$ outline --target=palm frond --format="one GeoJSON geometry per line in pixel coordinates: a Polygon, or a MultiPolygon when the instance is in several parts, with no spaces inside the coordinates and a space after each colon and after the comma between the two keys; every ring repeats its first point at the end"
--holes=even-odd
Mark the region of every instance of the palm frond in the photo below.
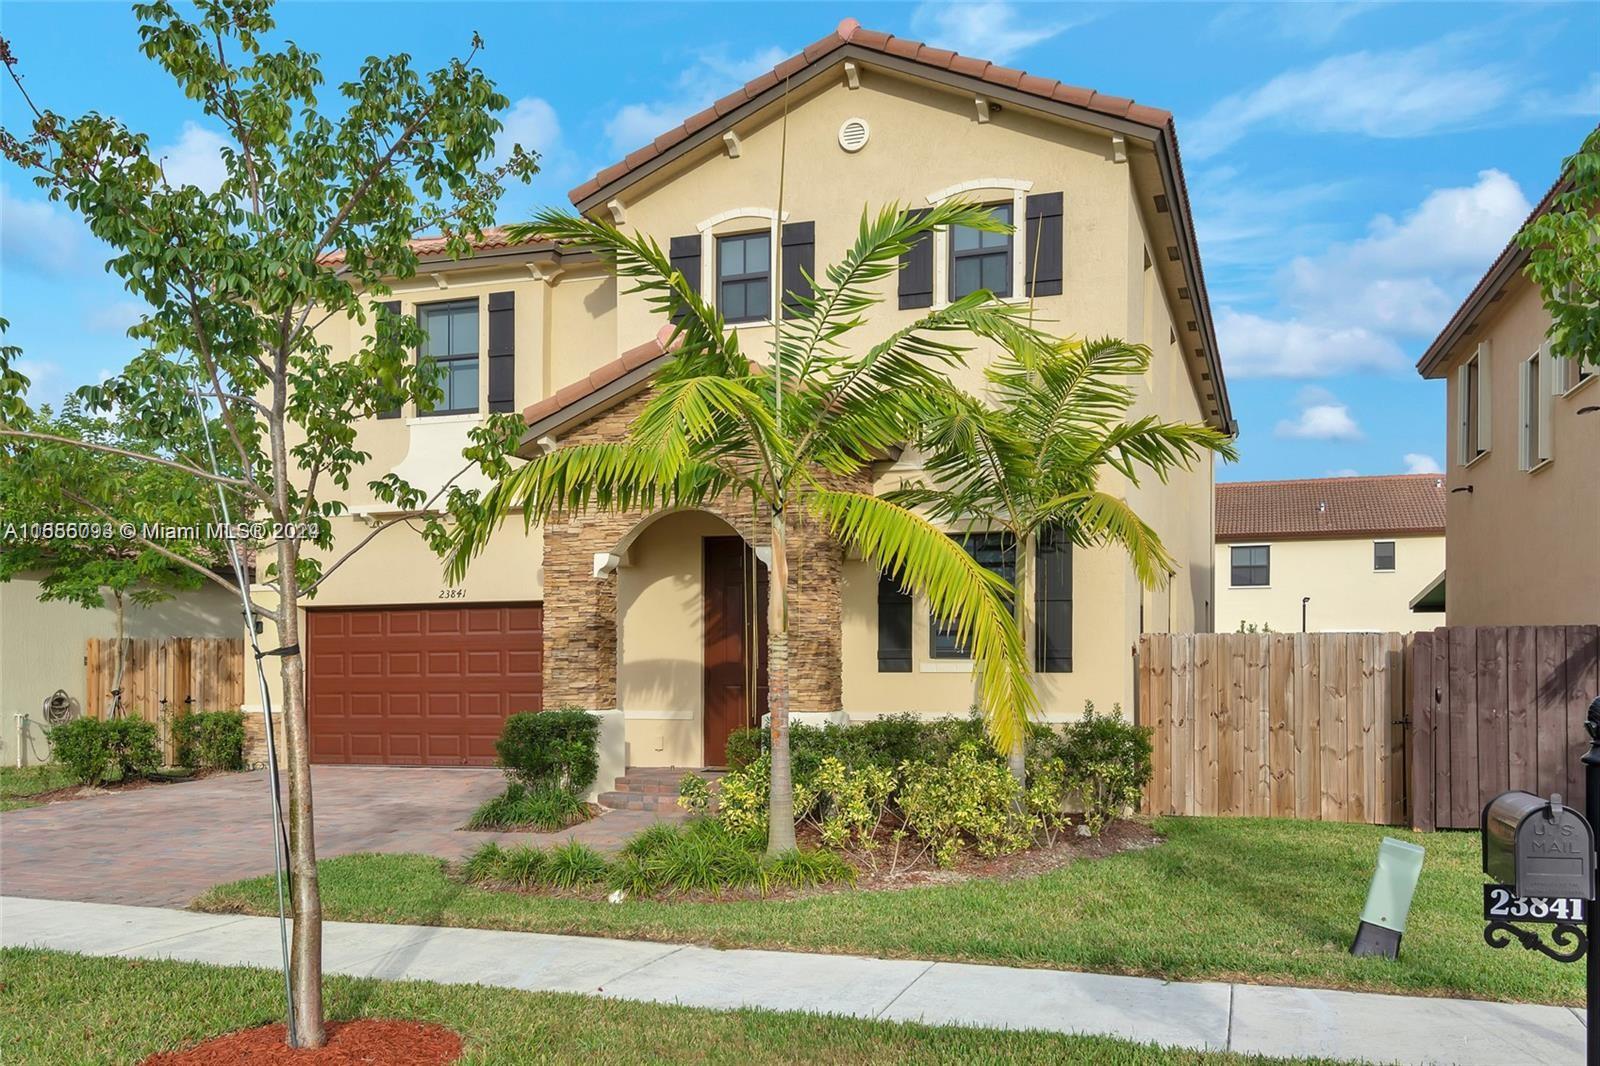
{"type": "Polygon", "coordinates": [[[1125,500],[1100,490],[1088,490],[1063,496],[1047,502],[1039,513],[1044,523],[1059,525],[1069,531],[1075,543],[1082,547],[1113,545],[1121,547],[1127,555],[1141,584],[1149,588],[1165,587],[1175,569],[1173,560],[1156,531],[1145,522],[1125,500]]]}
{"type": "Polygon", "coordinates": [[[841,542],[884,571],[898,574],[906,588],[926,598],[935,617],[955,628],[957,638],[970,649],[979,671],[980,707],[988,733],[997,750],[1010,754],[1024,741],[1029,720],[1038,709],[1023,644],[1010,609],[1011,586],[978,563],[962,546],[926,519],[880,497],[860,492],[822,489],[811,496],[809,506],[841,542]]]}

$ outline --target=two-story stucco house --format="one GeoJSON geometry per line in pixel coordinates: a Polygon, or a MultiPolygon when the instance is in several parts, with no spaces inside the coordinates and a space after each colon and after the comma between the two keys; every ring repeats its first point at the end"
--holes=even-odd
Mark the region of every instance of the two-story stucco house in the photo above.
{"type": "Polygon", "coordinates": [[[1441,475],[1421,474],[1224,483],[1216,486],[1217,629],[1255,628],[1283,632],[1360,631],[1405,632],[1443,624],[1439,612],[1414,613],[1410,603],[1418,588],[1443,571],[1445,552],[1445,494],[1441,475]]]}
{"type": "MultiPolygon", "coordinates": [[[[1011,237],[941,232],[905,259],[872,323],[884,334],[981,283],[1036,307],[1060,334],[1125,337],[1151,346],[1154,365],[1137,387],[1137,411],[1233,429],[1171,117],[1167,112],[868,30],[847,19],[826,37],[571,191],[574,208],[652,236],[741,333],[744,351],[765,352],[779,295],[847,250],[865,206],[927,206],[955,196],[992,205],[1018,226],[1011,237]],[[781,246],[783,278],[772,276],[773,250],[781,246]]],[[[720,765],[728,732],[759,720],[765,695],[759,631],[765,527],[740,508],[651,514],[576,515],[526,533],[517,519],[501,530],[458,588],[445,585],[439,562],[404,528],[387,532],[326,581],[306,615],[310,728],[317,761],[454,764],[491,762],[500,720],[509,712],[574,704],[604,715],[608,761],[640,765],[720,765]]],[[[623,435],[664,359],[662,321],[643,297],[626,293],[594,257],[547,244],[513,244],[491,232],[469,260],[451,261],[423,242],[424,266],[386,297],[426,326],[430,355],[448,365],[448,395],[441,411],[403,410],[360,427],[372,459],[353,485],[396,469],[421,486],[456,474],[468,430],[487,411],[526,411],[524,452],[623,435]]],[[[1030,634],[1049,719],[1070,719],[1088,699],[1132,709],[1132,647],[1141,628],[1208,629],[1212,620],[1212,470],[1209,462],[1168,482],[1119,487],[1161,534],[1178,567],[1167,589],[1142,590],[1120,552],[1056,550],[1047,587],[1021,589],[1041,603],[1041,632],[1030,634]]],[[[791,706],[800,718],[850,720],[893,712],[964,715],[974,702],[971,662],[926,610],[815,529],[796,531],[791,706]]],[[[385,508],[353,489],[355,517],[339,520],[338,538],[357,538],[385,508]]],[[[909,452],[862,474],[880,486],[916,467],[909,452]]],[[[343,321],[326,326],[328,341],[349,351],[363,328],[343,321]]],[[[976,351],[960,377],[977,388],[987,352],[976,351]]]]}
{"type": "MultiPolygon", "coordinates": [[[[1449,625],[1531,625],[1592,624],[1600,620],[1600,388],[1596,368],[1551,354],[1547,335],[1552,322],[1536,286],[1524,275],[1528,254],[1513,240],[1501,253],[1417,363],[1424,378],[1446,381],[1448,439],[1446,573],[1423,592],[1422,601],[1443,605],[1449,625]]],[[[1536,207],[1530,220],[1546,211],[1567,185],[1559,181],[1536,207]]]]}

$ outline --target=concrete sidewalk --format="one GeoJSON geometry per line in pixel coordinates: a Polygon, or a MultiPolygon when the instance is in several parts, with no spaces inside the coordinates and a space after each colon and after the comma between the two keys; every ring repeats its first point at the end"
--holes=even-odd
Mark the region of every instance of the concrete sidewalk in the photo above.
{"type": "MultiPolygon", "coordinates": [[[[484,930],[330,922],[325,925],[324,961],[327,972],[367,977],[481,984],[533,991],[561,991],[710,1008],[756,1007],[940,1024],[1101,1034],[1177,1047],[1380,1062],[1490,1064],[1582,1062],[1585,1030],[1582,1011],[1566,1008],[1222,983],[1175,983],[1152,979],[1047,970],[755,950],[714,950],[696,946],[484,930]]],[[[6,896],[0,899],[0,943],[85,953],[270,967],[279,965],[277,922],[272,919],[6,896]]]]}

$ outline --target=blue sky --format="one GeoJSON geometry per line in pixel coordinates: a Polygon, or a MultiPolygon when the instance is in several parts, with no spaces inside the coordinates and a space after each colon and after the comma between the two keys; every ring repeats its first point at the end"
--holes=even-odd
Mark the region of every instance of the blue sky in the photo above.
{"type": "MultiPolygon", "coordinates": [[[[427,67],[463,52],[473,28],[487,39],[482,63],[514,102],[506,135],[543,152],[544,174],[503,204],[508,220],[563,197],[566,189],[852,16],[865,25],[1172,110],[1176,114],[1215,319],[1241,437],[1242,462],[1218,474],[1228,480],[1435,469],[1443,454],[1442,386],[1420,380],[1412,368],[1418,356],[1600,116],[1600,4],[892,4],[294,3],[279,6],[280,29],[321,56],[329,83],[338,84],[369,54],[408,51],[427,67]]],[[[47,203],[14,169],[0,170],[0,304],[41,401],[116,370],[132,351],[123,333],[139,310],[102,270],[103,251],[61,207],[47,203]]],[[[6,2],[0,23],[37,102],[68,115],[101,109],[148,133],[175,172],[203,184],[218,170],[216,131],[136,49],[135,25],[126,4],[6,2]]],[[[17,93],[0,89],[0,116],[9,129],[25,124],[17,93]]]]}

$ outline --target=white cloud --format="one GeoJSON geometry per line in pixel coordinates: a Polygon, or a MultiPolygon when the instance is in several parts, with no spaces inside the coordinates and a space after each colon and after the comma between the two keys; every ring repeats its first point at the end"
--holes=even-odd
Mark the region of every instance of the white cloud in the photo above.
{"type": "Polygon", "coordinates": [[[1372,219],[1363,238],[1331,245],[1318,254],[1297,256],[1278,274],[1278,309],[1272,314],[1247,313],[1223,305],[1217,320],[1229,373],[1237,376],[1316,377],[1356,370],[1398,370],[1404,363],[1402,341],[1430,338],[1442,326],[1461,298],[1532,209],[1516,182],[1499,170],[1484,170],[1472,185],[1434,190],[1400,219],[1383,213],[1372,219]]]}
{"type": "Polygon", "coordinates": [[[65,394],[64,384],[65,378],[64,368],[56,362],[25,357],[14,362],[13,367],[28,379],[30,384],[25,393],[26,401],[35,406],[46,403],[57,405],[65,394]]]}
{"type": "Polygon", "coordinates": [[[620,108],[605,126],[614,153],[622,154],[638,149],[744,83],[773,68],[790,54],[781,48],[767,47],[745,56],[732,57],[722,50],[704,50],[681,72],[668,96],[651,102],[629,104],[620,108]]]}
{"type": "Polygon", "coordinates": [[[1338,441],[1354,441],[1362,439],[1363,435],[1347,406],[1341,403],[1320,403],[1304,407],[1296,418],[1278,421],[1273,434],[1279,438],[1292,439],[1338,441]]]}
{"type": "Polygon", "coordinates": [[[15,196],[6,185],[0,185],[0,255],[8,267],[25,266],[47,275],[57,276],[68,273],[80,265],[87,235],[81,224],[58,205],[44,199],[25,199],[15,196]]]}
{"type": "Polygon", "coordinates": [[[1403,458],[1406,465],[1406,472],[1411,474],[1438,473],[1443,472],[1440,462],[1430,455],[1422,453],[1406,453],[1403,458]]]}
{"type": "Polygon", "coordinates": [[[1058,35],[1068,29],[1092,21],[1093,15],[1064,19],[1058,18],[1042,21],[1036,18],[1043,5],[1030,7],[1030,19],[1019,23],[1016,7],[998,0],[975,3],[947,3],[923,2],[913,14],[911,24],[914,33],[931,45],[997,63],[1006,63],[1026,49],[1058,35]]]}
{"type": "Polygon", "coordinates": [[[1264,28],[1282,38],[1317,45],[1325,44],[1339,34],[1345,25],[1362,15],[1376,10],[1385,5],[1377,2],[1357,2],[1353,3],[1283,3],[1277,4],[1243,3],[1230,5],[1222,9],[1212,21],[1211,29],[1218,32],[1235,33],[1242,27],[1258,32],[1264,28]]]}
{"type": "Polygon", "coordinates": [[[562,151],[561,127],[555,110],[545,99],[534,97],[524,97],[515,101],[502,120],[503,128],[496,139],[495,161],[499,162],[509,158],[513,145],[520,144],[524,149],[541,153],[541,163],[562,151]]]}
{"type": "Polygon", "coordinates": [[[1329,477],[1355,477],[1360,476],[1359,471],[1349,467],[1326,471],[1324,476],[1329,477]]]}
{"type": "Polygon", "coordinates": [[[221,151],[229,142],[220,135],[193,122],[186,122],[176,143],[154,149],[151,156],[161,164],[168,182],[174,186],[193,185],[208,193],[215,192],[228,175],[221,151]]]}
{"type": "Polygon", "coordinates": [[[1225,97],[1189,126],[1185,153],[1195,159],[1213,156],[1260,127],[1288,127],[1298,132],[1359,134],[1380,138],[1404,138],[1460,127],[1486,116],[1506,101],[1519,79],[1509,67],[1456,65],[1455,43],[1444,41],[1409,49],[1378,52],[1363,51],[1330,57],[1312,67],[1284,72],[1257,88],[1225,97]]]}
{"type": "Polygon", "coordinates": [[[1547,90],[1537,90],[1528,94],[1524,100],[1524,110],[1530,118],[1592,117],[1600,114],[1600,72],[1591,74],[1587,83],[1569,92],[1554,92],[1547,90]]]}

